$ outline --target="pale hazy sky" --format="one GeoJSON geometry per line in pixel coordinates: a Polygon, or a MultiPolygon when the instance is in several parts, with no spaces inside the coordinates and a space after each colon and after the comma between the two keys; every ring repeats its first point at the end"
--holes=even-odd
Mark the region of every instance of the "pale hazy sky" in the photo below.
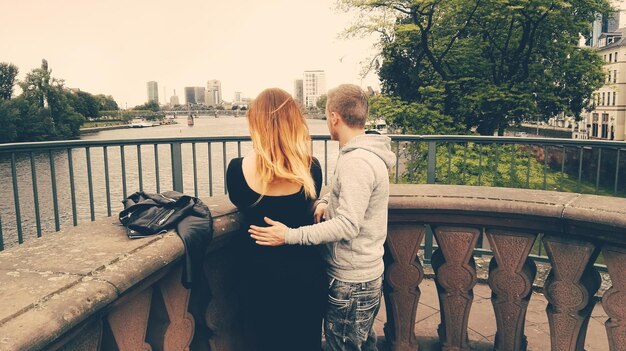
{"type": "Polygon", "coordinates": [[[121,107],[142,104],[147,100],[146,81],[154,80],[158,82],[161,103],[165,86],[168,100],[175,88],[182,104],[185,86],[205,86],[208,79],[219,79],[222,83],[223,98],[231,102],[235,91],[242,91],[245,97],[254,97],[264,88],[277,86],[293,94],[293,82],[306,70],[321,69],[326,71],[328,89],[345,82],[378,88],[378,77],[373,73],[361,81],[359,74],[363,62],[375,52],[372,45],[377,38],[341,40],[337,35],[354,22],[354,14],[336,11],[334,0],[181,0],[0,0],[0,62],[14,63],[20,70],[19,80],[30,70],[39,66],[42,58],[47,59],[54,77],[65,79],[66,86],[97,94],[112,95],[121,107]]]}

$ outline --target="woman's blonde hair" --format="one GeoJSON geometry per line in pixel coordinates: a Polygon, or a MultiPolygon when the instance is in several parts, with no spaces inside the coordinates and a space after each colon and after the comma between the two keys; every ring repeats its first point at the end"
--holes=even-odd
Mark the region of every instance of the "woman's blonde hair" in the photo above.
{"type": "Polygon", "coordinates": [[[289,93],[279,88],[271,88],[262,91],[251,104],[247,114],[252,143],[256,154],[256,172],[260,175],[263,186],[262,194],[265,194],[270,183],[277,179],[285,180],[301,185],[307,198],[316,198],[317,196],[310,170],[312,161],[311,148],[311,141],[307,124],[298,106],[289,93]]]}

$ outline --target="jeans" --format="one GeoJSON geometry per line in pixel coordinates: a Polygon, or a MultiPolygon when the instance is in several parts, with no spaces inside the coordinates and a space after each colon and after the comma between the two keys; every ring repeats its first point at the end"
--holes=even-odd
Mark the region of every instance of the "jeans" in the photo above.
{"type": "Polygon", "coordinates": [[[324,323],[324,329],[327,347],[331,351],[377,351],[376,338],[373,328],[375,317],[379,310],[382,291],[382,276],[372,281],[360,283],[350,283],[331,278],[329,285],[328,305],[324,323]]]}

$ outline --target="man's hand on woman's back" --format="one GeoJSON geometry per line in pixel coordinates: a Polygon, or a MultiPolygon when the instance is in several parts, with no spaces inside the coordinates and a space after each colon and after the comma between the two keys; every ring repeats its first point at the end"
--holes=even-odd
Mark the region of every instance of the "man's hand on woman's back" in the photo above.
{"type": "Polygon", "coordinates": [[[324,214],[328,204],[324,202],[319,202],[315,208],[314,217],[314,223],[316,224],[322,222],[324,218],[324,214]]]}

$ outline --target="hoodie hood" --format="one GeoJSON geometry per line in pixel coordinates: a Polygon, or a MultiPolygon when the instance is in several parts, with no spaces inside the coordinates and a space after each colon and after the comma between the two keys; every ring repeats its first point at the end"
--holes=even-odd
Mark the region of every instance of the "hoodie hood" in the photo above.
{"type": "Polygon", "coordinates": [[[396,159],[396,155],[391,150],[391,146],[390,144],[391,140],[388,136],[373,134],[363,134],[353,138],[340,149],[340,154],[344,154],[357,149],[363,149],[371,152],[375,154],[384,161],[384,162],[389,170],[395,165],[396,159]]]}

